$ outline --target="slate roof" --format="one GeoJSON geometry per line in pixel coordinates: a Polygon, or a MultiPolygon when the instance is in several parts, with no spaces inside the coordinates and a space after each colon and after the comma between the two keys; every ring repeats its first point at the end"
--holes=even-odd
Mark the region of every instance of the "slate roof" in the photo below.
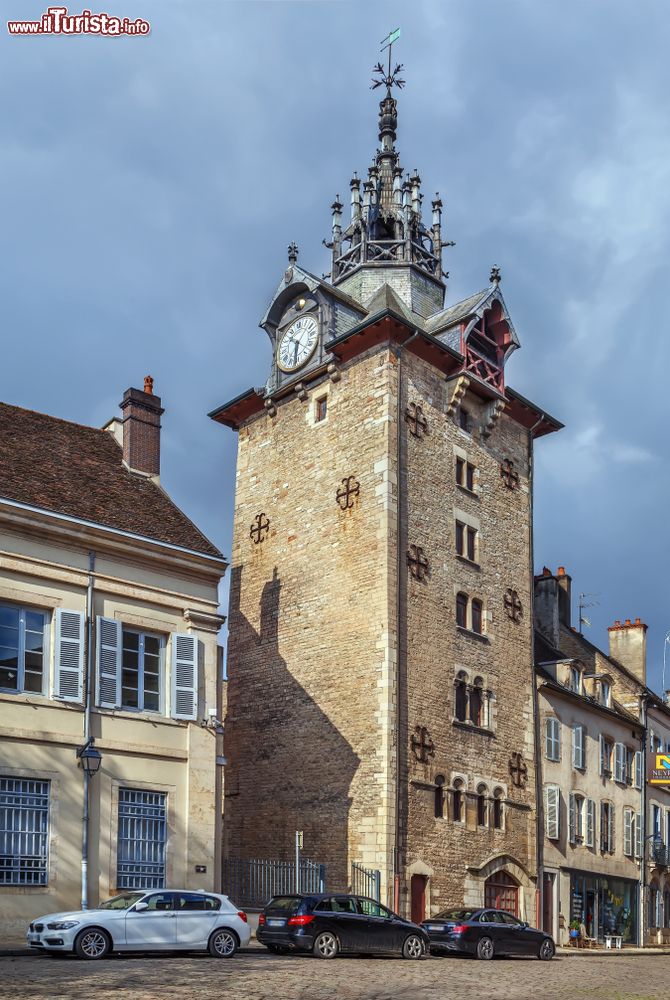
{"type": "Polygon", "coordinates": [[[224,558],[219,551],[174,503],[161,487],[148,478],[129,471],[122,462],[122,449],[109,431],[81,425],[0,402],[0,497],[181,547],[210,556],[224,558]]]}

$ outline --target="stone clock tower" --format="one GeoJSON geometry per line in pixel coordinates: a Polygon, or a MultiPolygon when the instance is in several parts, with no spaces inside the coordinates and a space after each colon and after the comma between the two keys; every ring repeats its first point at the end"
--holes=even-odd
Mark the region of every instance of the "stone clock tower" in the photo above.
{"type": "Polygon", "coordinates": [[[383,95],[379,110],[379,145],[365,179],[351,178],[350,222],[344,227],[339,197],[332,205],[331,280],[320,279],[299,265],[295,245],[261,325],[273,345],[273,365],[265,388],[248,390],[210,415],[239,434],[229,622],[227,752],[224,852],[229,858],[290,858],[295,830],[303,830],[305,854],[326,865],[327,888],[346,890],[352,883],[352,862],[380,872],[382,901],[418,918],[450,904],[497,902],[535,920],[535,785],[532,685],[532,461],[534,440],[562,426],[506,384],[506,363],[519,344],[494,267],[488,285],[460,303],[445,304],[441,202],[436,195],[429,227],[423,219],[420,177],[403,172],[396,149],[397,105],[392,89],[398,74],[378,68],[383,95]]]}

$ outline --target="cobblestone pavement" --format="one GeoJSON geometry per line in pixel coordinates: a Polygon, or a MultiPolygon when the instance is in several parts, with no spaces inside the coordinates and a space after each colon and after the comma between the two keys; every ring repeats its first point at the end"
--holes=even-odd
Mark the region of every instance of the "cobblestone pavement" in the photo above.
{"type": "Polygon", "coordinates": [[[203,956],[168,955],[159,957],[121,956],[92,964],[71,958],[34,955],[18,958],[0,958],[0,997],[21,1000],[47,997],[72,1000],[173,998],[177,1000],[233,1000],[388,1000],[469,1000],[476,997],[485,1000],[659,1000],[667,1000],[670,995],[670,955],[558,957],[549,963],[520,959],[483,963],[461,958],[427,958],[416,963],[392,958],[340,958],[327,963],[308,956],[272,956],[256,947],[240,953],[230,960],[218,960],[203,956]]]}

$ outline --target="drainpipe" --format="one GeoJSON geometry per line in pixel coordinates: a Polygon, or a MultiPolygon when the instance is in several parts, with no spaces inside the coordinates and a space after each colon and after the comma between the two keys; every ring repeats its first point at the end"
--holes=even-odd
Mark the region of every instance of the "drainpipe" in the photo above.
{"type": "Polygon", "coordinates": [[[416,329],[402,344],[394,345],[392,349],[397,361],[397,377],[398,383],[397,396],[396,459],[397,481],[396,485],[397,495],[396,528],[396,619],[397,633],[396,678],[395,690],[396,700],[396,764],[395,813],[394,883],[393,909],[398,914],[400,905],[400,891],[401,869],[400,859],[401,841],[401,754],[400,743],[401,721],[401,636],[402,598],[401,579],[403,563],[402,556],[401,478],[402,420],[402,380],[401,357],[404,348],[420,334],[416,329]]]}
{"type": "MultiPolygon", "coordinates": [[[[84,695],[85,699],[84,714],[84,740],[85,744],[91,739],[92,682],[93,674],[93,601],[94,589],[95,551],[89,551],[89,571],[86,598],[86,675],[84,679],[84,695]]],[[[86,769],[83,769],[84,781],[84,791],[82,829],[81,890],[81,910],[88,910],[88,873],[90,800],[90,776],[86,769]]]]}
{"type": "Polygon", "coordinates": [[[532,659],[531,668],[534,726],[535,780],[536,810],[536,869],[537,873],[536,892],[536,926],[540,927],[544,912],[543,907],[544,883],[544,855],[543,851],[544,841],[544,810],[541,755],[541,740],[539,724],[539,701],[535,663],[534,582],[534,442],[533,435],[535,430],[546,416],[543,412],[528,432],[529,464],[529,541],[531,652],[532,659]]]}

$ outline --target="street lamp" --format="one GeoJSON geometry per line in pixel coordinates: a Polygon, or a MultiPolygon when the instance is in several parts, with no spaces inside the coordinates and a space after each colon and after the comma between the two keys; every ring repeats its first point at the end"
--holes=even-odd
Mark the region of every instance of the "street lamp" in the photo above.
{"type": "Polygon", "coordinates": [[[670,629],[666,634],[664,639],[663,652],[663,663],[662,686],[662,690],[661,694],[664,702],[666,699],[665,679],[666,671],[666,652],[668,644],[670,641],[670,629]]]}
{"type": "Polygon", "coordinates": [[[102,755],[93,745],[93,738],[91,738],[82,747],[78,747],[76,751],[76,755],[85,774],[90,777],[97,773],[100,768],[102,759],[102,755]]]}
{"type": "Polygon", "coordinates": [[[90,813],[89,800],[89,787],[91,777],[97,773],[101,766],[102,754],[93,746],[94,738],[90,737],[84,744],[76,749],[76,755],[78,762],[82,769],[84,777],[84,808],[82,820],[81,903],[82,910],[88,909],[88,864],[89,842],[89,817],[90,813]]]}

